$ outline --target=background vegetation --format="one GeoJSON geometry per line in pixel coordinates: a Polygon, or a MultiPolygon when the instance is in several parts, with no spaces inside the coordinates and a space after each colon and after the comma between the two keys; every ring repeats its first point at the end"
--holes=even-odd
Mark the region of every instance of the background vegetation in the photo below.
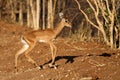
{"type": "MultiPolygon", "coordinates": [[[[72,22],[73,26],[71,33],[70,33],[73,40],[78,41],[91,41],[100,42],[104,43],[108,45],[112,48],[120,48],[120,0],[0,0],[0,19],[6,21],[10,23],[22,25],[23,26],[24,25],[28,27],[32,28],[36,30],[39,29],[54,28],[54,27],[58,22],[60,20],[59,15],[61,13],[63,13],[65,17],[69,19],[72,22]]],[[[62,30],[64,31],[63,36],[68,35],[66,32],[68,31],[66,30],[62,30]]]]}

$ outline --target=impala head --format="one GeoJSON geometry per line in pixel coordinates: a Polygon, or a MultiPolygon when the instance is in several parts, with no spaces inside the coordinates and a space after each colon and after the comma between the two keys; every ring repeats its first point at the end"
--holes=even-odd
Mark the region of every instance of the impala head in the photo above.
{"type": "Polygon", "coordinates": [[[62,20],[61,20],[64,25],[65,26],[71,28],[72,28],[72,23],[67,20],[69,19],[62,18],[62,20]]]}

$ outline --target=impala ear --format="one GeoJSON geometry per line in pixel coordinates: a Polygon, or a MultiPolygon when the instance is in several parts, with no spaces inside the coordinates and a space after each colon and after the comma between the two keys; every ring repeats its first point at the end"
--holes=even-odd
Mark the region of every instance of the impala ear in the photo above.
{"type": "Polygon", "coordinates": [[[64,16],[63,12],[60,12],[59,15],[59,16],[61,20],[64,16]]]}

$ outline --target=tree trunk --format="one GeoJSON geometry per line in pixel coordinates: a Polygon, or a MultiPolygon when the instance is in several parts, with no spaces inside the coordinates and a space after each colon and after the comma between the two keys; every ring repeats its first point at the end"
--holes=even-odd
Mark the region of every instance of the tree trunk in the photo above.
{"type": "MultiPolygon", "coordinates": [[[[13,0],[10,0],[11,12],[11,17],[12,23],[15,23],[16,19],[15,12],[15,8],[16,8],[14,4],[16,3],[13,3],[13,0]]],[[[16,2],[16,1],[15,0],[15,2],[16,2]]]]}
{"type": "MultiPolygon", "coordinates": [[[[102,29],[100,30],[103,36],[103,38],[106,44],[109,45],[110,45],[109,40],[108,42],[107,36],[104,29],[102,29]]],[[[101,28],[103,28],[102,26],[101,28]]]]}
{"type": "MultiPolygon", "coordinates": [[[[118,29],[118,49],[120,49],[120,28],[119,26],[118,29]]],[[[120,24],[118,25],[120,26],[120,24]]]]}
{"type": "Polygon", "coordinates": [[[57,0],[57,13],[61,12],[61,0],[57,0]]]}
{"type": "Polygon", "coordinates": [[[39,29],[40,17],[40,0],[37,0],[36,3],[36,9],[37,7],[36,12],[36,27],[35,28],[36,30],[39,29]]]}
{"type": "Polygon", "coordinates": [[[19,10],[19,24],[22,25],[23,25],[23,12],[22,5],[22,1],[20,1],[19,10]]]}
{"type": "Polygon", "coordinates": [[[52,19],[53,27],[54,25],[54,19],[56,7],[56,2],[58,1],[54,0],[54,4],[53,8],[52,19]]]}
{"type": "Polygon", "coordinates": [[[30,4],[31,12],[32,19],[32,23],[31,27],[35,30],[37,29],[36,26],[36,17],[35,6],[33,4],[33,0],[30,0],[30,4]]]}
{"type": "Polygon", "coordinates": [[[27,26],[30,27],[31,26],[31,22],[30,13],[30,4],[29,0],[27,0],[27,26]]]}
{"type": "Polygon", "coordinates": [[[115,19],[114,20],[115,16],[115,11],[116,13],[115,8],[115,1],[113,0],[112,3],[112,9],[110,15],[111,24],[110,25],[110,40],[111,48],[113,48],[114,44],[114,34],[113,33],[114,29],[114,25],[115,19]]]}
{"type": "Polygon", "coordinates": [[[48,0],[48,17],[47,24],[47,28],[53,28],[53,19],[52,14],[53,16],[52,7],[52,0],[48,0]]]}
{"type": "Polygon", "coordinates": [[[0,0],[0,20],[2,16],[2,8],[3,0],[0,0]]]}
{"type": "Polygon", "coordinates": [[[42,21],[42,29],[45,29],[45,0],[43,0],[43,8],[42,21]]]}
{"type": "Polygon", "coordinates": [[[2,10],[0,6],[0,21],[2,16],[2,10]]]}

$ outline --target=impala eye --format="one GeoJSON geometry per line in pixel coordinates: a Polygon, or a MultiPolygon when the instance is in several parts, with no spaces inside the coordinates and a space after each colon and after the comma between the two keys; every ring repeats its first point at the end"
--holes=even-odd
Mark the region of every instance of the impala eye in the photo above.
{"type": "Polygon", "coordinates": [[[67,20],[64,22],[69,22],[67,20]]]}

